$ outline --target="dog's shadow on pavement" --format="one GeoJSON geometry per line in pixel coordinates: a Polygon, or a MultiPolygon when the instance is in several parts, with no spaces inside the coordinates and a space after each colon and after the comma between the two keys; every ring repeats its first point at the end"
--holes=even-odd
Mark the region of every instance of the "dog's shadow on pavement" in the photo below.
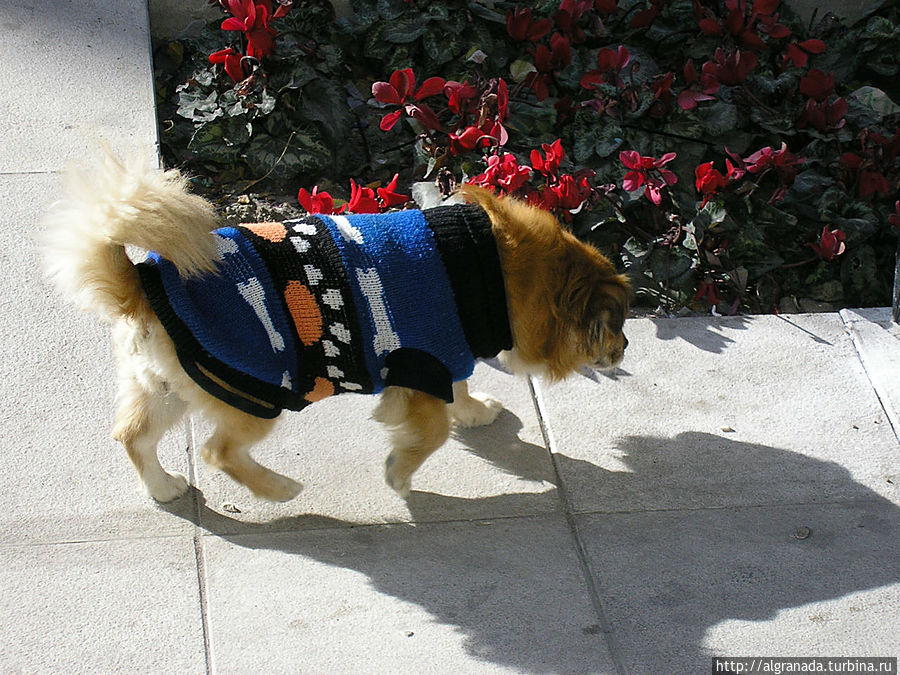
{"type": "MultiPolygon", "coordinates": [[[[556,471],[583,496],[589,490],[610,508],[579,513],[579,495],[573,497],[576,525],[604,618],[595,615],[562,513],[497,520],[481,528],[455,521],[454,514],[472,512],[474,500],[492,513],[522,514],[529,495],[509,494],[473,500],[415,491],[407,501],[414,520],[433,521],[442,513],[446,522],[420,528],[406,524],[375,529],[316,515],[257,525],[235,522],[202,506],[199,521],[204,529],[244,548],[276,550],[364,574],[376,591],[424,608],[435,622],[458,627],[472,656],[517,672],[605,672],[611,668],[637,672],[708,672],[725,624],[774,620],[780,612],[900,583],[900,507],[854,480],[843,466],[781,449],[704,433],[682,433],[673,438],[630,436],[613,443],[622,470],[611,471],[585,460],[555,454],[555,470],[543,447],[521,441],[513,447],[496,441],[496,431],[474,430],[457,434],[470,451],[511,474],[527,479],[555,482],[556,471]],[[334,536],[322,528],[349,528],[348,536],[334,536]],[[685,493],[684,484],[702,486],[685,493]],[[604,655],[612,648],[613,663],[604,655]]],[[[805,626],[790,628],[782,645],[770,634],[740,642],[767,654],[790,647],[797,655],[817,655],[816,634],[830,621],[850,622],[830,635],[848,632],[863,646],[865,626],[882,620],[864,597],[857,606],[842,605],[843,616],[819,616],[820,608],[803,609],[805,626]],[[798,634],[812,640],[808,645],[796,642],[798,634]]],[[[498,422],[504,433],[516,432],[518,418],[508,413],[498,422]]],[[[726,641],[733,656],[736,641],[726,641]]]]}

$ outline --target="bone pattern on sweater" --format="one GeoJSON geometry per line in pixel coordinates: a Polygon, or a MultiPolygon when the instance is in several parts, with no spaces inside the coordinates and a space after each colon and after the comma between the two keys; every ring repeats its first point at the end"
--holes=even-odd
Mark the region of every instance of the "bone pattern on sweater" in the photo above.
{"type": "Polygon", "coordinates": [[[184,280],[171,263],[152,251],[138,269],[149,301],[172,339],[184,370],[205,390],[241,410],[260,417],[275,417],[283,408],[296,409],[340,392],[376,393],[391,385],[407,386],[452,401],[451,383],[471,376],[475,358],[488,358],[512,346],[499,260],[488,217],[477,205],[459,205],[381,215],[313,216],[290,221],[221,228],[214,232],[219,252],[219,271],[214,275],[184,280]]]}

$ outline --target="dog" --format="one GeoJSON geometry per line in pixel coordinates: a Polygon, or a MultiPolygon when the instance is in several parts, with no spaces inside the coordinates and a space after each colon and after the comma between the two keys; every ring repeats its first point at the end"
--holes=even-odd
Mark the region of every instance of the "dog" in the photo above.
{"type": "Polygon", "coordinates": [[[215,429],[200,451],[204,459],[265,500],[286,501],[297,495],[302,485],[255,462],[249,450],[268,434],[283,407],[298,409],[330,394],[348,391],[381,392],[373,416],[390,430],[391,450],[385,463],[385,482],[404,498],[410,493],[412,473],[448,438],[451,425],[476,426],[492,423],[502,406],[484,394],[470,393],[466,382],[475,358],[500,355],[513,372],[560,379],[583,367],[610,369],[621,363],[627,343],[622,329],[629,305],[629,283],[599,251],[574,237],[548,212],[475,186],[461,188],[467,205],[385,217],[315,216],[295,221],[222,229],[212,204],[189,191],[188,180],[176,169],[161,171],[108,156],[65,177],[63,197],[45,218],[42,237],[47,275],[67,298],[111,324],[118,382],[112,437],[122,443],[147,493],[159,503],[174,500],[189,488],[185,477],[168,473],[159,462],[155,448],[163,435],[187,413],[205,415],[215,429]],[[258,272],[240,267],[257,256],[247,242],[284,254],[288,247],[301,252],[330,238],[331,253],[317,258],[353,287],[340,293],[323,270],[309,263],[286,273],[277,262],[258,272]],[[364,239],[377,239],[408,220],[457,219],[472,221],[448,235],[441,224],[419,222],[415,246],[425,246],[426,253],[396,250],[396,241],[387,241],[373,254],[359,253],[364,239]],[[185,331],[184,296],[196,314],[206,314],[206,298],[231,297],[223,318],[210,320],[223,325],[226,334],[206,342],[185,331]],[[236,373],[228,349],[250,360],[252,367],[271,351],[281,358],[265,375],[236,373]],[[443,281],[435,285],[418,278],[421,257],[443,281]],[[233,348],[239,333],[257,334],[259,346],[233,348]],[[446,241],[468,239],[461,253],[445,253],[446,241]],[[356,335],[348,324],[355,320],[367,327],[356,335]],[[404,331],[430,337],[410,343],[404,331]],[[143,263],[134,263],[139,250],[150,253],[143,263]],[[313,361],[321,373],[306,373],[313,361]],[[359,370],[358,382],[344,370],[359,370]],[[204,292],[206,282],[220,285],[204,292]],[[348,262],[356,254],[370,257],[348,262]],[[408,319],[416,328],[401,327],[408,319]]]}

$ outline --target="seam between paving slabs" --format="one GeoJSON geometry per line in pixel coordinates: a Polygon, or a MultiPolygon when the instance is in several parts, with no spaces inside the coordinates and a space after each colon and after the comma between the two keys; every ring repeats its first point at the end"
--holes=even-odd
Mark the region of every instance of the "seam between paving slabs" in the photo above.
{"type": "MultiPolygon", "coordinates": [[[[424,525],[490,524],[518,520],[538,520],[553,517],[548,513],[532,513],[532,514],[424,521],[397,521],[362,523],[336,527],[304,527],[300,529],[268,529],[256,531],[246,530],[222,533],[198,527],[196,539],[249,537],[265,535],[286,535],[333,530],[347,531],[352,530],[409,527],[424,525]]],[[[667,508],[642,508],[638,510],[623,510],[619,511],[590,509],[572,511],[572,517],[593,516],[616,516],[637,514],[659,514],[684,512],[727,511],[778,508],[825,507],[849,507],[880,503],[878,498],[848,498],[822,501],[776,502],[697,507],[682,506],[667,508]]],[[[184,533],[164,533],[142,536],[114,536],[8,543],[0,543],[0,551],[57,546],[189,538],[194,539],[195,535],[184,533]]]]}
{"type": "MultiPolygon", "coordinates": [[[[207,580],[204,549],[203,544],[203,532],[200,526],[201,520],[201,508],[199,491],[191,490],[192,505],[194,512],[194,533],[192,538],[197,576],[199,605],[203,643],[206,674],[213,675],[212,661],[207,580]]],[[[195,452],[196,438],[194,422],[192,416],[188,415],[185,418],[185,434],[186,450],[188,454],[189,480],[190,485],[197,485],[197,473],[195,461],[195,452]]]]}
{"type": "Polygon", "coordinates": [[[560,471],[555,452],[556,444],[545,418],[541,398],[534,385],[533,379],[529,376],[527,379],[534,407],[540,426],[544,442],[550,457],[557,485],[557,489],[564,515],[573,543],[578,563],[587,587],[590,599],[597,617],[609,651],[618,673],[626,673],[618,642],[613,632],[601,599],[597,582],[590,568],[588,555],[579,531],[569,496],[560,471]]]}
{"type": "Polygon", "coordinates": [[[857,332],[853,328],[853,321],[847,318],[844,311],[837,313],[841,320],[844,331],[849,337],[854,348],[854,351],[863,369],[878,402],[893,432],[896,439],[900,442],[900,429],[896,428],[893,421],[892,416],[888,410],[878,386],[872,377],[869,367],[861,349],[857,332]]]}

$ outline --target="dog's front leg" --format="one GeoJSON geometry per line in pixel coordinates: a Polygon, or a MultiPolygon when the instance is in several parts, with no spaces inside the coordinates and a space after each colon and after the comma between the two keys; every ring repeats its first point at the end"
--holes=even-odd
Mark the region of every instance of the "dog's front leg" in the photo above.
{"type": "Polygon", "coordinates": [[[469,393],[467,380],[453,383],[453,393],[454,401],[448,407],[452,422],[463,427],[474,427],[488,425],[494,422],[502,409],[502,403],[482,393],[469,393]]]}
{"type": "Polygon", "coordinates": [[[446,441],[449,435],[450,422],[447,403],[431,395],[405,388],[394,386],[386,388],[374,413],[374,418],[388,426],[391,432],[392,449],[385,463],[385,481],[403,498],[408,497],[411,487],[411,476],[426,459],[446,441]]]}

